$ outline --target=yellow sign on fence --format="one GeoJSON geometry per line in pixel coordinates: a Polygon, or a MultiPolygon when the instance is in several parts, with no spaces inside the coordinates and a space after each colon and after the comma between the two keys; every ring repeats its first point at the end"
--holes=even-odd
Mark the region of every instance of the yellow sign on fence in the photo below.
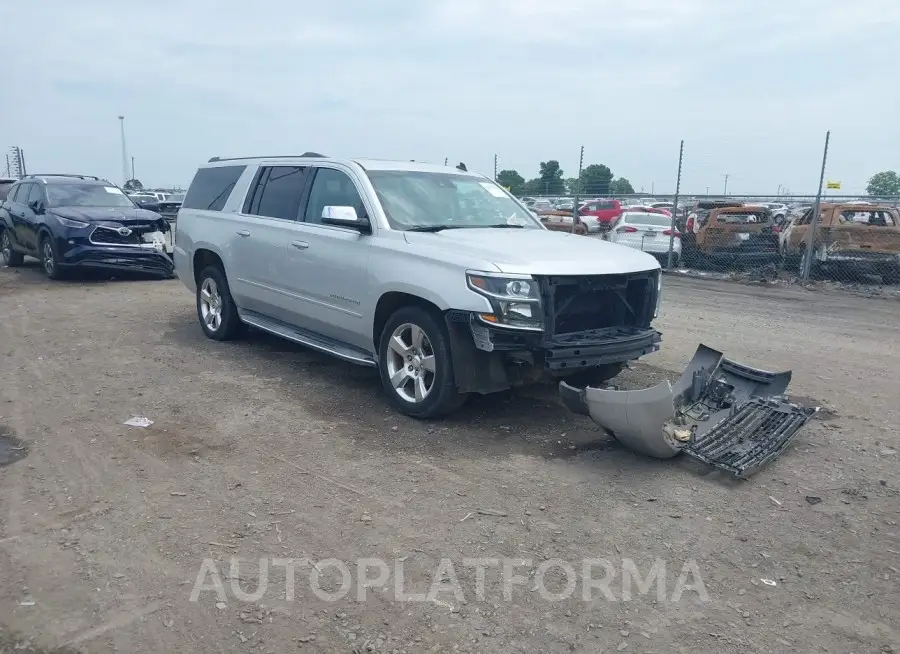
{"type": "Polygon", "coordinates": [[[827,189],[834,189],[839,190],[841,187],[841,182],[839,181],[828,181],[827,184],[827,189]]]}

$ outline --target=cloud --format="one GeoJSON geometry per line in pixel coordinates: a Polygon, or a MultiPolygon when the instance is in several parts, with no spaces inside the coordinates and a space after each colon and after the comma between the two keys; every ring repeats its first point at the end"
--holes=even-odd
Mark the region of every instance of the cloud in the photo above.
{"type": "Polygon", "coordinates": [[[581,144],[586,147],[586,162],[603,162],[641,187],[672,188],[679,139],[685,139],[685,184],[695,193],[731,174],[736,192],[762,192],[782,184],[801,192],[814,190],[823,131],[833,129],[834,165],[848,188],[862,190],[869,175],[897,163],[890,159],[900,146],[900,93],[895,84],[900,4],[893,0],[793,0],[772,11],[750,0],[635,0],[628,2],[605,0],[380,0],[342,0],[317,4],[275,0],[252,7],[236,0],[162,0],[140,9],[109,0],[33,0],[0,8],[0,22],[9,28],[0,48],[4,62],[27,62],[7,70],[7,88],[28,88],[22,102],[3,104],[6,139],[24,148],[32,168],[78,170],[116,177],[120,169],[117,114],[125,113],[130,152],[145,183],[188,183],[196,165],[210,156],[317,150],[340,156],[369,156],[462,161],[490,173],[495,152],[503,165],[533,177],[541,160],[559,159],[567,173],[574,173],[581,144]]]}

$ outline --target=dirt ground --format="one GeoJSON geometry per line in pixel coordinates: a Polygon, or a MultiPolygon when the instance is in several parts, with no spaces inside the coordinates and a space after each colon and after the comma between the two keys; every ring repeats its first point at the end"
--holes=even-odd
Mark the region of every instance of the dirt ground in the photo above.
{"type": "Polygon", "coordinates": [[[477,399],[448,421],[420,423],[387,410],[375,374],[258,333],[227,345],[205,339],[197,323],[192,296],[176,281],[107,281],[47,282],[36,267],[0,270],[0,436],[7,436],[8,465],[0,467],[0,651],[151,652],[863,652],[900,651],[900,481],[898,300],[795,288],[759,288],[708,280],[667,278],[660,326],[664,349],[623,374],[623,385],[647,385],[678,374],[700,341],[722,350],[731,358],[768,369],[794,369],[793,397],[824,407],[787,453],[747,482],[736,482],[682,460],[654,462],[625,451],[586,419],[566,413],[549,388],[477,399]],[[568,596],[562,567],[538,568],[552,558],[571,563],[580,578],[584,559],[605,559],[614,576],[607,589],[585,601],[582,579],[568,596]],[[488,566],[479,595],[476,569],[463,563],[476,557],[518,561],[521,580],[504,597],[504,569],[488,566]],[[390,568],[384,587],[360,588],[356,575],[358,558],[382,559],[390,568]],[[340,589],[339,567],[334,558],[349,567],[353,588],[338,601],[323,600],[310,588],[313,575],[324,592],[340,589]],[[423,593],[456,574],[463,597],[445,589],[422,601],[398,601],[403,593],[423,593]],[[296,567],[294,598],[287,599],[286,572],[274,559],[310,559],[316,567],[296,567]],[[625,582],[637,570],[646,580],[660,560],[666,576],[647,593],[625,582]],[[154,420],[149,428],[123,426],[133,415],[154,420]],[[247,599],[262,577],[269,583],[261,598],[247,599]],[[204,589],[191,601],[205,558],[204,589]],[[221,575],[224,597],[218,597],[213,569],[221,575]],[[230,570],[230,557],[240,557],[240,570],[230,570]]]}

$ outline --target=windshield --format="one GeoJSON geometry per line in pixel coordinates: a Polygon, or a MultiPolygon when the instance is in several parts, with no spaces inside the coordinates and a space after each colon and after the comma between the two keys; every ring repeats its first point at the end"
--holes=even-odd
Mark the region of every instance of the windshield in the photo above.
{"type": "Polygon", "coordinates": [[[668,217],[662,214],[648,213],[627,213],[623,215],[623,222],[630,224],[649,225],[666,227],[671,225],[671,218],[668,217]]]}
{"type": "Polygon", "coordinates": [[[543,228],[529,211],[516,202],[499,186],[485,179],[450,173],[437,173],[406,171],[369,171],[368,175],[392,228],[399,230],[438,228],[517,227],[539,229],[543,228]]]}
{"type": "Polygon", "coordinates": [[[116,207],[131,208],[135,206],[124,193],[116,187],[93,184],[47,184],[46,188],[49,202],[49,206],[66,207],[74,206],[97,207],[116,207]]]}

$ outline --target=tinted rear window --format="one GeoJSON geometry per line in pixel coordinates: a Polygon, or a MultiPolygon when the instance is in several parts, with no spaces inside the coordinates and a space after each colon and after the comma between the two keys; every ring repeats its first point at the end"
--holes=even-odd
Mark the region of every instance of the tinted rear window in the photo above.
{"type": "Polygon", "coordinates": [[[217,211],[221,211],[224,207],[233,188],[247,166],[240,165],[238,166],[224,166],[203,168],[199,169],[190,186],[183,202],[183,208],[217,211]]]}

